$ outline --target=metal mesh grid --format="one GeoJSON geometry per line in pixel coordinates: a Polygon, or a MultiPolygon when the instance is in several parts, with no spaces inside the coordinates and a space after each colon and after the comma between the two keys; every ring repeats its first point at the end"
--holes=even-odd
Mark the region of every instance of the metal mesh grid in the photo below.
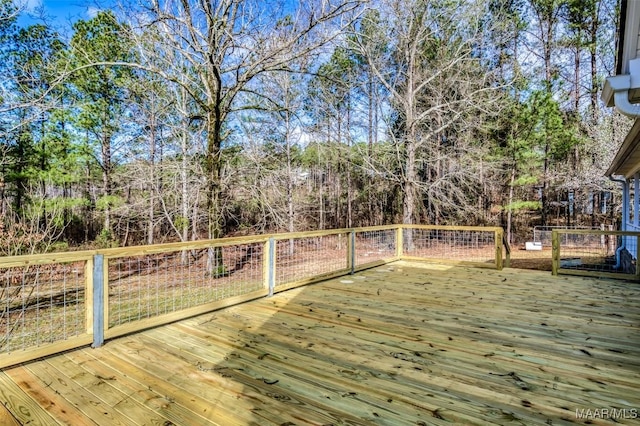
{"type": "Polygon", "coordinates": [[[573,234],[564,232],[558,235],[560,250],[559,266],[563,269],[581,270],[586,271],[636,274],[636,261],[633,254],[637,251],[637,236],[624,236],[604,234],[573,234]]]}
{"type": "Polygon", "coordinates": [[[0,269],[0,352],[5,353],[33,348],[78,336],[86,332],[85,301],[85,261],[4,268],[0,269]]]}
{"type": "Polygon", "coordinates": [[[495,263],[495,231],[424,229],[410,229],[403,229],[403,238],[404,254],[408,256],[421,257],[427,259],[450,260],[484,263],[495,263]]]}
{"type": "Polygon", "coordinates": [[[356,266],[359,266],[396,256],[396,229],[389,230],[381,230],[356,232],[355,259],[356,266]]]}
{"type": "Polygon", "coordinates": [[[201,249],[113,259],[109,259],[109,327],[157,316],[259,290],[263,287],[263,245],[258,243],[228,246],[215,249],[201,249]]]}
{"type": "Polygon", "coordinates": [[[294,238],[276,241],[276,286],[282,285],[322,274],[347,269],[348,234],[335,234],[326,236],[294,238]]]}
{"type": "MultiPolygon", "coordinates": [[[[588,234],[574,234],[569,232],[567,233],[563,232],[557,235],[559,242],[563,247],[580,248],[585,247],[598,246],[605,243],[605,239],[598,235],[588,234]]],[[[611,236],[611,237],[615,239],[615,236],[611,236]]],[[[551,243],[548,244],[551,246],[551,243]]]]}
{"type": "MultiPolygon", "coordinates": [[[[577,226],[570,227],[564,226],[535,226],[533,230],[533,241],[542,243],[543,246],[547,247],[551,247],[552,243],[552,232],[554,229],[565,230],[569,229],[590,230],[601,230],[597,227],[577,226]]],[[[576,235],[568,234],[562,234],[562,238],[566,238],[566,244],[570,243],[571,238],[576,235]]],[[[610,229],[613,227],[609,225],[610,229]]]]}

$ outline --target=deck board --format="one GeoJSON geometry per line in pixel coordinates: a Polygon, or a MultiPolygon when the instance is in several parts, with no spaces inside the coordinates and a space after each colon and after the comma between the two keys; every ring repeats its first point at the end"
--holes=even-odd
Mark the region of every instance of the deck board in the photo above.
{"type": "Polygon", "coordinates": [[[638,419],[576,418],[576,410],[615,409],[640,410],[640,283],[578,277],[554,277],[546,272],[507,269],[502,271],[398,262],[342,277],[109,341],[102,348],[77,350],[0,371],[0,402],[9,412],[0,414],[19,423],[39,424],[284,425],[333,425],[568,424],[638,424],[638,419]]]}
{"type": "Polygon", "coordinates": [[[27,418],[30,425],[47,426],[55,423],[54,417],[56,412],[50,409],[55,397],[48,398],[41,384],[33,385],[19,376],[10,373],[21,368],[17,368],[4,372],[0,373],[0,400],[3,408],[10,412],[0,417],[6,424],[11,425],[13,421],[20,425],[25,423],[27,418]]]}

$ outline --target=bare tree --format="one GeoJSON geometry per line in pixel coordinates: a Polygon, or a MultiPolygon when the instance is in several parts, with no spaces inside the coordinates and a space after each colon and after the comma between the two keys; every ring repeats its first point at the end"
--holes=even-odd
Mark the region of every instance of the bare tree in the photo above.
{"type": "Polygon", "coordinates": [[[40,186],[36,187],[28,187],[31,202],[24,207],[22,214],[18,214],[12,210],[10,206],[5,206],[3,214],[0,218],[0,231],[2,231],[2,238],[0,238],[0,256],[9,256],[41,253],[50,251],[54,243],[59,240],[68,224],[64,219],[64,203],[59,199],[47,200],[40,186]]]}
{"type": "Polygon", "coordinates": [[[473,171],[460,166],[460,155],[469,150],[469,131],[482,124],[473,117],[493,111],[492,101],[497,97],[498,89],[489,70],[485,69],[477,53],[478,47],[482,45],[484,31],[482,21],[484,1],[455,2],[444,5],[423,0],[383,0],[380,21],[389,25],[380,28],[387,32],[388,47],[384,56],[379,50],[379,40],[374,43],[367,43],[367,33],[361,33],[354,39],[361,55],[369,59],[369,67],[386,90],[395,115],[389,124],[397,149],[399,168],[393,179],[398,179],[402,192],[402,223],[413,223],[419,216],[422,200],[426,198],[428,208],[432,209],[430,217],[437,222],[441,206],[457,205],[458,209],[470,209],[465,192],[472,183],[473,171]],[[370,52],[372,45],[377,51],[370,52]]]}
{"type": "MultiPolygon", "coordinates": [[[[293,10],[287,1],[274,1],[269,9],[252,0],[152,0],[142,15],[138,28],[154,27],[157,38],[146,45],[153,48],[146,53],[147,58],[154,56],[154,61],[142,62],[144,67],[154,64],[151,68],[169,81],[182,86],[197,106],[205,125],[207,140],[205,159],[208,229],[208,238],[219,238],[222,233],[221,195],[222,147],[229,133],[229,121],[236,110],[255,107],[239,104],[239,94],[250,89],[250,84],[256,77],[266,72],[287,71],[291,61],[314,51],[339,34],[342,27],[346,26],[351,15],[359,6],[361,0],[302,2],[293,10]],[[182,78],[184,69],[191,70],[188,79],[182,78]],[[166,63],[169,58],[176,63],[166,63]]],[[[152,32],[146,31],[139,33],[147,35],[152,32]]],[[[132,31],[134,38],[139,32],[132,31]]]]}

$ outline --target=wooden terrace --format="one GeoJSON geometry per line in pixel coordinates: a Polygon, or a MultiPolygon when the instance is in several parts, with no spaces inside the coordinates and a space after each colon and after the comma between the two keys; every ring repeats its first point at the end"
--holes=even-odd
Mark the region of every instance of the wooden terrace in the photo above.
{"type": "Polygon", "coordinates": [[[640,283],[563,275],[557,278],[546,272],[511,269],[499,270],[411,263],[399,261],[216,311],[107,341],[103,347],[78,349],[0,370],[0,424],[137,425],[353,425],[550,424],[636,424],[640,405],[640,283]]]}

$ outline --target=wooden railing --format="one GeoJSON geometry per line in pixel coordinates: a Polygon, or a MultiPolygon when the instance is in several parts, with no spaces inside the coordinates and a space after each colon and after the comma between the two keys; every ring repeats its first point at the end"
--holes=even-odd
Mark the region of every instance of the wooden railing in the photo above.
{"type": "Polygon", "coordinates": [[[552,234],[552,275],[564,274],[608,278],[640,280],[640,268],[638,268],[636,256],[638,244],[640,243],[640,232],[587,230],[583,229],[553,229],[552,234]]]}
{"type": "Polygon", "coordinates": [[[504,243],[502,228],[414,225],[386,226],[266,235],[88,251],[0,258],[0,368],[86,345],[100,346],[107,339],[270,295],[281,291],[403,259],[503,269],[503,250],[510,251],[504,243]]]}
{"type": "Polygon", "coordinates": [[[508,268],[510,267],[511,255],[511,249],[510,244],[507,238],[507,235],[503,233],[502,236],[502,243],[505,251],[505,255],[504,264],[503,266],[508,268]]]}

